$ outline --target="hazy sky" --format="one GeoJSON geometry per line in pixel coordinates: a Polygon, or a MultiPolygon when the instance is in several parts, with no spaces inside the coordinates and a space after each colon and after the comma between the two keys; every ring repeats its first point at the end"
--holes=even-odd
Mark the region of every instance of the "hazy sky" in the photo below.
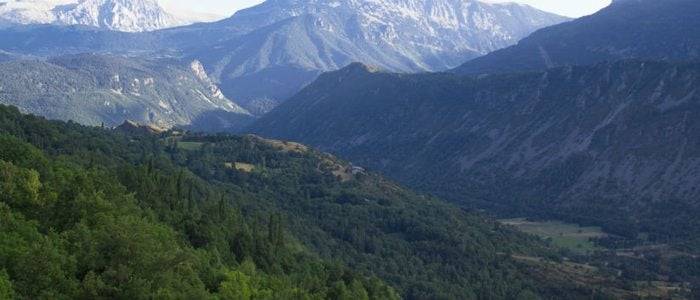
{"type": "MultiPolygon", "coordinates": [[[[529,4],[540,9],[572,17],[579,17],[585,15],[591,14],[608,5],[612,0],[490,0],[501,2],[519,2],[529,4]]],[[[262,0],[165,0],[159,0],[166,6],[176,8],[180,10],[191,11],[191,10],[225,16],[230,16],[236,11],[263,2],[262,0]]]]}

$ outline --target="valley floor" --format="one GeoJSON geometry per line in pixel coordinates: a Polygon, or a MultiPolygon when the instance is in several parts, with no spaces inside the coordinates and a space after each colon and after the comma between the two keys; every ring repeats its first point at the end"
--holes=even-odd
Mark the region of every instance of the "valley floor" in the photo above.
{"type": "Polygon", "coordinates": [[[583,286],[596,286],[608,293],[624,299],[691,299],[691,283],[679,281],[664,275],[664,260],[669,261],[675,258],[697,258],[690,253],[678,250],[666,245],[649,245],[629,247],[613,247],[604,243],[604,239],[617,237],[603,231],[600,227],[587,227],[555,220],[539,221],[530,220],[525,218],[515,218],[511,219],[499,219],[500,223],[510,226],[520,231],[537,236],[568,252],[571,258],[560,262],[547,261],[537,257],[517,256],[512,256],[521,262],[537,266],[558,278],[565,278],[583,286]],[[624,275],[632,269],[639,273],[656,273],[646,278],[624,275]],[[649,261],[661,260],[662,270],[654,269],[649,265],[649,261]],[[621,283],[617,285],[609,285],[613,282],[621,283]]]}

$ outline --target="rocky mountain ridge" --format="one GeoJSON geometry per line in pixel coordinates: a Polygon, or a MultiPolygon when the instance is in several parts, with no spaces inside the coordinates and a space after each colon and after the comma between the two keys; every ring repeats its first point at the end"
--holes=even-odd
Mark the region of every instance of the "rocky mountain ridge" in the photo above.
{"type": "Polygon", "coordinates": [[[224,120],[214,119],[207,122],[227,122],[233,119],[248,119],[250,114],[234,102],[225,97],[214,83],[209,79],[198,61],[193,61],[187,64],[172,60],[150,60],[127,57],[83,54],[57,57],[45,61],[35,60],[20,60],[0,63],[0,103],[14,105],[23,111],[56,119],[71,120],[85,124],[113,126],[119,125],[125,120],[166,128],[204,122],[204,114],[223,113],[230,115],[232,119],[224,120]]]}
{"type": "Polygon", "coordinates": [[[0,25],[26,24],[81,25],[95,27],[106,30],[133,32],[151,31],[166,28],[185,25],[195,22],[195,20],[174,15],[163,8],[154,0],[12,0],[0,2],[0,25]]]}
{"type": "Polygon", "coordinates": [[[264,113],[260,106],[273,106],[290,96],[317,77],[321,72],[336,70],[352,62],[361,62],[397,72],[419,72],[444,70],[454,67],[467,60],[513,44],[537,29],[562,22],[568,19],[518,4],[495,4],[472,0],[466,1],[444,0],[358,0],[345,1],[325,0],[304,1],[283,0],[271,0],[239,12],[229,19],[221,21],[218,26],[228,26],[237,30],[239,37],[210,45],[192,53],[190,57],[199,58],[218,81],[226,94],[239,100],[250,109],[264,113]]]}
{"type": "Polygon", "coordinates": [[[464,76],[445,74],[425,74],[411,75],[370,72],[360,65],[353,65],[343,70],[325,75],[286,103],[255,123],[250,131],[266,136],[291,140],[313,145],[340,155],[372,170],[378,170],[404,183],[471,207],[484,208],[507,215],[525,214],[561,218],[587,224],[603,225],[615,233],[633,235],[640,232],[652,232],[653,238],[664,238],[668,235],[686,235],[690,232],[671,232],[650,226],[673,210],[678,219],[689,220],[686,216],[698,208],[700,177],[700,141],[694,133],[698,131],[700,68],[697,63],[679,63],[628,61],[577,67],[563,67],[541,72],[484,76],[464,76]]]}

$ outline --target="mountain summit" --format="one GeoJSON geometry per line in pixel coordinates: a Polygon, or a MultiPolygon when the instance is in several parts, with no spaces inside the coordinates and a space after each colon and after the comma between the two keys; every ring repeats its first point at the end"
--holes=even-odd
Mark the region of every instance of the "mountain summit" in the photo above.
{"type": "Polygon", "coordinates": [[[12,0],[0,2],[0,24],[10,25],[15,24],[45,24],[68,25],[85,25],[110,30],[130,32],[136,32],[149,31],[188,24],[194,21],[179,17],[168,12],[154,0],[28,0],[12,0]]]}
{"type": "Polygon", "coordinates": [[[0,19],[13,17],[17,23],[38,23],[61,24],[84,24],[92,27],[40,26],[16,26],[0,30],[0,49],[13,53],[50,56],[88,52],[125,54],[129,56],[148,53],[158,56],[173,53],[187,61],[200,61],[211,79],[229,99],[234,99],[254,115],[262,115],[296,93],[324,72],[337,70],[353,62],[359,62],[384,70],[396,72],[442,71],[456,67],[465,61],[513,44],[537,29],[569,20],[563,17],[541,11],[526,5],[507,3],[494,4],[475,0],[269,0],[258,5],[238,12],[234,16],[220,21],[136,34],[126,34],[111,30],[132,31],[145,31],[168,26],[172,19],[154,0],[129,1],[123,0],[85,0],[77,3],[70,0],[46,1],[11,1],[0,7],[0,19]],[[37,13],[33,18],[27,17],[29,11],[37,13]],[[17,7],[34,7],[33,11],[17,7]],[[93,30],[101,27],[110,30],[93,30]]]}
{"type": "Polygon", "coordinates": [[[336,70],[352,62],[361,62],[391,71],[404,72],[438,71],[455,67],[467,60],[511,45],[539,28],[563,22],[566,18],[541,11],[526,5],[509,3],[495,4],[472,0],[306,0],[269,0],[259,5],[242,11],[217,25],[234,28],[240,36],[212,45],[206,45],[193,57],[202,61],[210,72],[221,80],[222,89],[230,96],[244,102],[264,100],[280,101],[290,96],[325,71],[336,70]]]}

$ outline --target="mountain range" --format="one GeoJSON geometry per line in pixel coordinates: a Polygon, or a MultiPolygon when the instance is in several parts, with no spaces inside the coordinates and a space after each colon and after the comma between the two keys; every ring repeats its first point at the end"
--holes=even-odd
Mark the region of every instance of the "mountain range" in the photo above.
{"type": "Polygon", "coordinates": [[[203,62],[214,76],[219,79],[223,91],[250,109],[261,112],[292,95],[323,72],[338,69],[352,62],[361,62],[400,72],[434,71],[452,68],[467,60],[513,44],[537,29],[568,20],[567,19],[518,4],[491,4],[478,1],[432,0],[335,1],[331,0],[298,1],[289,0],[275,0],[241,11],[222,23],[241,29],[244,34],[237,38],[214,44],[191,54],[203,62]]]}
{"type": "MultiPolygon", "coordinates": [[[[565,66],[545,70],[483,75],[466,75],[446,73],[408,75],[387,73],[357,63],[339,71],[326,74],[282,105],[253,124],[249,131],[266,136],[311,144],[388,175],[401,182],[472,208],[487,209],[503,216],[540,216],[602,226],[615,234],[632,238],[644,234],[657,241],[689,242],[699,236],[693,215],[698,213],[700,166],[697,132],[699,69],[692,48],[675,32],[687,32],[692,37],[700,8],[696,1],[667,1],[657,15],[647,13],[659,7],[659,1],[634,1],[616,4],[582,21],[600,23],[618,17],[656,25],[643,27],[660,37],[652,43],[672,49],[688,49],[687,55],[674,56],[677,62],[663,60],[651,61],[641,54],[639,60],[601,62],[593,65],[565,66]],[[668,11],[684,11],[670,19],[668,11]],[[669,29],[666,35],[655,31],[669,29]]],[[[581,20],[544,29],[533,35],[538,36],[569,28],[581,20]]],[[[626,48],[631,57],[650,48],[649,43],[637,43],[626,48]]],[[[484,57],[504,57],[522,46],[516,47],[484,57]]],[[[566,40],[555,34],[547,43],[566,45],[566,40]]],[[[581,58],[580,52],[560,53],[561,57],[581,58]]],[[[605,61],[609,56],[604,52],[596,61],[605,61]]],[[[570,32],[571,36],[586,36],[585,32],[570,32]]],[[[640,27],[630,26],[631,32],[643,32],[640,27]]]]}
{"type": "MultiPolygon", "coordinates": [[[[320,73],[337,69],[356,61],[378,65],[393,71],[408,72],[446,70],[457,66],[467,60],[513,44],[537,29],[569,20],[520,4],[494,4],[477,1],[435,0],[389,0],[375,1],[361,0],[345,1],[315,0],[311,1],[269,0],[259,5],[238,12],[230,18],[215,22],[142,33],[131,33],[97,30],[92,27],[68,27],[48,25],[14,26],[0,30],[0,49],[10,52],[43,56],[87,52],[96,52],[180,57],[188,61],[199,60],[226,96],[236,101],[257,116],[264,113],[315,79],[320,73]]],[[[150,16],[160,14],[152,9],[137,9],[132,16],[126,12],[118,19],[159,20],[150,16]]],[[[150,7],[157,4],[140,0],[140,7],[150,7]]]]}
{"type": "Polygon", "coordinates": [[[0,26],[0,102],[17,108],[0,105],[0,299],[109,298],[266,299],[700,299],[700,121],[698,0],[618,0],[601,12],[572,21],[522,5],[463,0],[270,0],[220,21],[172,27],[172,16],[151,0],[0,1],[0,15],[18,17],[0,26]],[[21,22],[17,7],[34,7],[25,13],[39,21],[21,22]],[[208,134],[199,132],[239,131],[250,135],[208,134]]]}
{"type": "Polygon", "coordinates": [[[21,24],[25,25],[30,24],[79,25],[89,26],[107,30],[134,32],[150,31],[194,23],[201,20],[200,16],[190,14],[188,17],[177,16],[167,11],[154,0],[140,0],[136,1],[130,0],[11,0],[0,2],[0,25],[9,26],[21,24]]]}
{"type": "Polygon", "coordinates": [[[243,121],[252,117],[248,112],[224,96],[215,84],[211,81],[199,61],[192,61],[188,64],[166,59],[153,60],[117,56],[83,54],[56,57],[45,60],[16,60],[0,63],[0,102],[17,106],[25,112],[46,116],[53,119],[72,120],[83,124],[115,126],[127,120],[167,128],[195,124],[203,126],[214,123],[223,126],[236,126],[228,122],[243,121]],[[222,120],[218,116],[230,116],[222,120]]]}

